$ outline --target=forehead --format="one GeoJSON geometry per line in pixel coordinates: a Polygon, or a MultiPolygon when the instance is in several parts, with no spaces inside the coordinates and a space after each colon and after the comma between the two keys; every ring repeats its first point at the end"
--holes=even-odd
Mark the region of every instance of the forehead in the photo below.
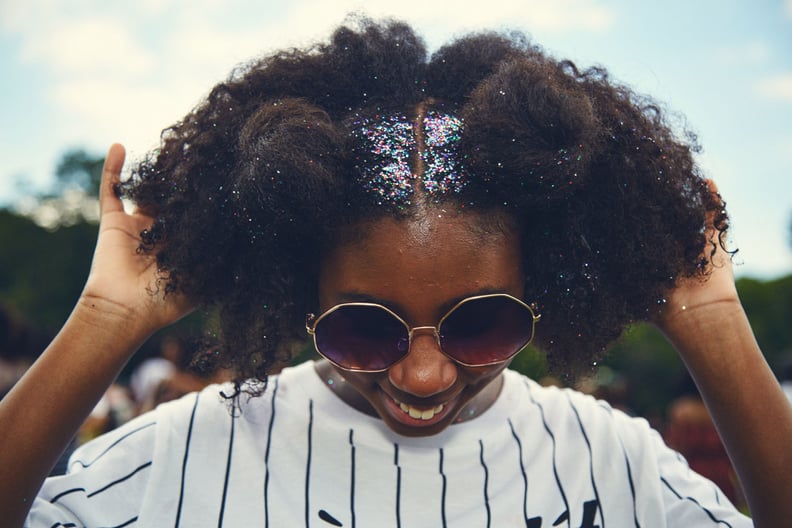
{"type": "Polygon", "coordinates": [[[388,217],[367,222],[358,227],[357,236],[350,238],[327,251],[322,259],[320,278],[320,302],[325,308],[341,302],[371,298],[383,300],[397,307],[426,305],[438,306],[463,297],[489,291],[504,291],[522,297],[521,254],[517,230],[502,221],[500,227],[493,227],[492,219],[477,214],[449,213],[438,208],[414,218],[399,220],[388,217]]]}

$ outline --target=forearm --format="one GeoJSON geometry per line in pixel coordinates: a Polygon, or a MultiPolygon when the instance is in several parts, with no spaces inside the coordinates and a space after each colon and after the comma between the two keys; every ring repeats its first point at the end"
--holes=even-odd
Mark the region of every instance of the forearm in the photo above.
{"type": "Polygon", "coordinates": [[[42,483],[70,440],[129,358],[147,336],[147,331],[136,327],[125,307],[85,299],[81,299],[61,331],[35,364],[0,403],[0,483],[0,510],[9,526],[21,526],[33,499],[42,483]]]}
{"type": "Polygon", "coordinates": [[[711,414],[743,487],[756,526],[777,526],[779,519],[792,519],[792,474],[788,471],[792,464],[792,451],[789,447],[792,436],[792,408],[780,388],[757,344],[746,316],[739,301],[733,300],[681,311],[663,322],[662,329],[677,349],[692,375],[711,414]]]}

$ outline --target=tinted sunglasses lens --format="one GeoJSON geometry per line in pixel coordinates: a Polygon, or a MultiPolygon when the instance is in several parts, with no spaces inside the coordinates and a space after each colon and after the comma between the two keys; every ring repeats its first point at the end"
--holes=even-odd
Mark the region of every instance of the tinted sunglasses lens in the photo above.
{"type": "Polygon", "coordinates": [[[347,305],[342,306],[326,315],[318,322],[314,331],[318,351],[333,363],[350,370],[373,371],[385,369],[403,357],[409,349],[409,338],[407,330],[401,322],[384,309],[372,306],[347,305]]]}
{"type": "Polygon", "coordinates": [[[515,300],[505,296],[494,296],[470,300],[459,305],[443,321],[440,331],[441,344],[445,353],[460,362],[470,365],[485,365],[507,360],[525,346],[532,339],[534,322],[533,314],[528,308],[515,300]]]}

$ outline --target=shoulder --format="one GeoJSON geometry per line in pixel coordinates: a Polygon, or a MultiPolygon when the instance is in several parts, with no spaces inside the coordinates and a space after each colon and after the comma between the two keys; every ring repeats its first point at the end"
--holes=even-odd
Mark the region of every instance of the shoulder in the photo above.
{"type": "Polygon", "coordinates": [[[573,442],[584,445],[588,450],[623,454],[625,457],[649,463],[645,455],[659,449],[667,449],[660,435],[644,418],[631,416],[621,410],[612,407],[608,402],[569,388],[562,388],[554,386],[542,386],[535,381],[515,372],[508,371],[508,384],[512,391],[519,391],[522,396],[523,408],[527,409],[524,427],[535,427],[539,424],[556,443],[573,442]]]}
{"type": "Polygon", "coordinates": [[[612,407],[608,402],[570,388],[563,388],[551,385],[547,386],[541,385],[532,379],[511,370],[507,370],[504,392],[512,398],[524,398],[523,403],[537,412],[545,419],[551,419],[555,422],[566,421],[577,423],[585,420],[593,425],[601,424],[610,427],[635,427],[641,430],[647,431],[651,429],[644,418],[634,418],[619,410],[612,407]]]}
{"type": "Polygon", "coordinates": [[[66,475],[48,478],[43,485],[31,509],[26,526],[68,526],[72,525],[103,526],[124,525],[138,518],[141,500],[148,486],[154,461],[154,448],[157,426],[156,413],[150,413],[136,418],[122,426],[78,448],[70,457],[66,475]]]}
{"type": "Polygon", "coordinates": [[[524,411],[515,422],[525,431],[534,431],[544,439],[535,445],[545,444],[552,447],[549,457],[553,460],[554,472],[562,482],[573,482],[581,475],[588,474],[600,502],[603,506],[615,496],[631,497],[635,518],[654,519],[665,518],[669,526],[707,526],[723,522],[735,526],[750,526],[750,521],[739,513],[715,484],[693,471],[681,455],[667,446],[658,432],[643,418],[630,416],[601,400],[567,388],[545,387],[517,373],[509,372],[506,387],[523,392],[524,411]]]}
{"type": "Polygon", "coordinates": [[[120,526],[135,522],[152,525],[172,522],[172,516],[186,482],[203,482],[204,478],[223,482],[227,456],[218,456],[229,444],[234,433],[238,444],[255,443],[267,421],[267,411],[280,376],[272,376],[266,389],[260,397],[248,398],[244,394],[235,400],[225,396],[234,393],[231,384],[211,385],[200,391],[160,405],[155,409],[78,448],[70,457],[67,474],[47,479],[35,501],[27,520],[27,526],[79,525],[92,526],[120,526]]]}

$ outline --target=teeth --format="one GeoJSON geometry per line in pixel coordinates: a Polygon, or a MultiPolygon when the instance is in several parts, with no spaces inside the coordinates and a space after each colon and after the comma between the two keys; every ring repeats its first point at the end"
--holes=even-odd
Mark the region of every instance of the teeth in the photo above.
{"type": "Polygon", "coordinates": [[[436,407],[424,410],[421,410],[401,402],[399,402],[400,409],[411,417],[415,419],[428,420],[438,413],[442,411],[444,407],[444,404],[437,405],[436,407]]]}

